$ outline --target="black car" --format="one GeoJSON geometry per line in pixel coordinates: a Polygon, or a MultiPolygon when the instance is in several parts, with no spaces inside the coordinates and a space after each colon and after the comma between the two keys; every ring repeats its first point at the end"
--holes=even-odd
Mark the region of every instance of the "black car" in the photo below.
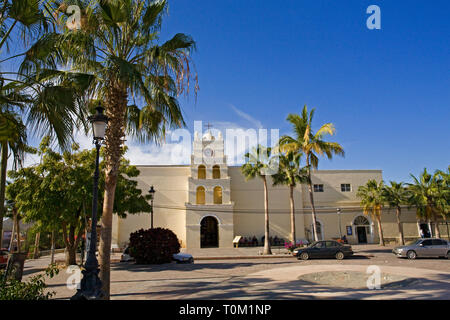
{"type": "Polygon", "coordinates": [[[318,241],[313,243],[309,246],[305,248],[298,248],[293,251],[293,255],[297,257],[300,260],[307,260],[313,258],[334,258],[338,260],[342,260],[346,257],[354,255],[351,246],[338,243],[337,241],[330,240],[328,241],[318,241]]]}

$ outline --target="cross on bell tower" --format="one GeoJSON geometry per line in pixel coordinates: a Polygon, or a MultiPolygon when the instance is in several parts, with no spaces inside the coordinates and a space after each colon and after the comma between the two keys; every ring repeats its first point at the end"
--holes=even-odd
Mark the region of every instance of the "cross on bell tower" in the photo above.
{"type": "Polygon", "coordinates": [[[209,130],[214,126],[208,122],[205,126],[207,130],[209,130]]]}

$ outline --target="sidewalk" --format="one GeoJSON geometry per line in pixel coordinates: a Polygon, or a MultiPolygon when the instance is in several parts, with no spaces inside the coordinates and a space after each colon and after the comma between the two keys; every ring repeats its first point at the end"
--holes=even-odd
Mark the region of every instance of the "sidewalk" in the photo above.
{"type": "Polygon", "coordinates": [[[285,247],[275,247],[271,249],[272,255],[262,255],[264,248],[262,247],[243,247],[241,248],[215,248],[191,249],[187,250],[182,247],[181,252],[191,254],[194,258],[194,260],[215,260],[238,259],[247,259],[270,258],[292,258],[292,256],[285,247]]]}

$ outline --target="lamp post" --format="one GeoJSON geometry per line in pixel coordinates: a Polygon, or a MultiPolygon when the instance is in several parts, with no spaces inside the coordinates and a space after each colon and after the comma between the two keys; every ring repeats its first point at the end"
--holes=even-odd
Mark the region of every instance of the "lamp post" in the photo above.
{"type": "Polygon", "coordinates": [[[339,208],[337,208],[337,212],[338,218],[339,229],[340,239],[342,239],[341,223],[341,209],[339,208]]]}
{"type": "Polygon", "coordinates": [[[155,190],[153,185],[152,185],[149,191],[150,198],[151,204],[151,229],[153,229],[153,207],[154,195],[156,191],[155,190]]]}
{"type": "Polygon", "coordinates": [[[98,262],[96,257],[97,241],[97,219],[98,197],[99,164],[99,158],[100,148],[105,136],[106,127],[108,122],[108,117],[103,114],[104,110],[101,106],[96,108],[96,114],[88,118],[93,128],[93,139],[96,149],[96,158],[95,171],[93,181],[93,195],[92,210],[91,233],[91,239],[89,245],[87,257],[84,267],[83,273],[83,277],[80,288],[72,298],[72,300],[100,300],[104,295],[101,281],[98,276],[99,270],[98,262]]]}

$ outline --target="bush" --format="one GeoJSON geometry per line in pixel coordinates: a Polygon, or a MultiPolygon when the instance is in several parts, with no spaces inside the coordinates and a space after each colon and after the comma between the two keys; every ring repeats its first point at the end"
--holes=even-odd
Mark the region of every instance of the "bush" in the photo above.
{"type": "MultiPolygon", "coordinates": [[[[45,293],[46,286],[45,281],[44,275],[39,275],[31,277],[28,282],[23,282],[15,280],[4,280],[4,274],[3,270],[0,274],[0,300],[48,300],[56,293],[50,292],[45,293]]],[[[46,276],[51,278],[60,271],[53,265],[49,266],[45,272],[46,276]]]]}
{"type": "Polygon", "coordinates": [[[180,243],[175,233],[168,229],[157,228],[146,230],[142,229],[130,235],[130,241],[129,248],[130,256],[134,258],[137,264],[160,264],[172,262],[172,255],[180,252],[180,243]]]}

